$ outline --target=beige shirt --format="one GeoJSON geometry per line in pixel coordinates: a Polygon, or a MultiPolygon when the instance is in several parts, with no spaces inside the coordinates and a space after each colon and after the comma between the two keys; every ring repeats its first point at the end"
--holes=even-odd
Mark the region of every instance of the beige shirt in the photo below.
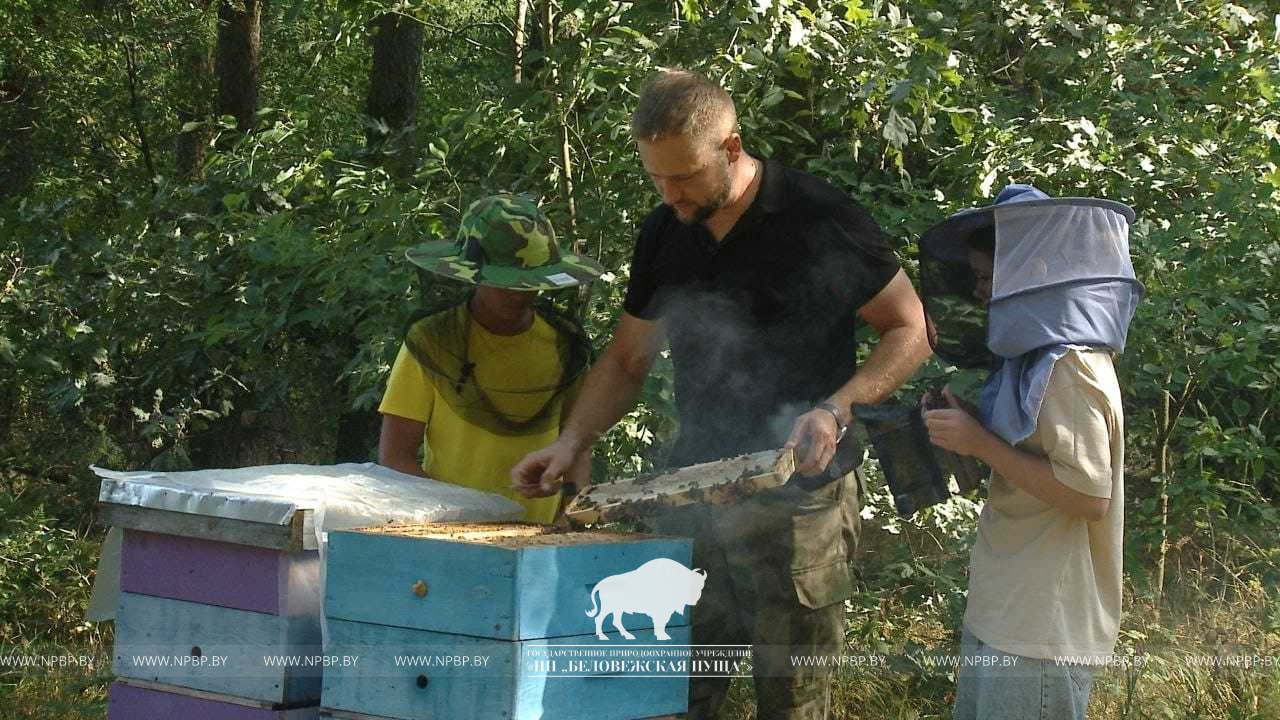
{"type": "Polygon", "coordinates": [[[1049,458],[1055,479],[1072,489],[1091,496],[1111,498],[1107,515],[1095,522],[1072,517],[1008,483],[1005,479],[992,472],[987,501],[980,515],[977,541],[971,552],[970,581],[964,626],[988,646],[1010,654],[1046,659],[1062,656],[1092,656],[1095,665],[1112,653],[1119,629],[1122,590],[1124,433],[1120,392],[1110,353],[1072,350],[1055,364],[1038,418],[1036,432],[1017,447],[1049,458]]]}

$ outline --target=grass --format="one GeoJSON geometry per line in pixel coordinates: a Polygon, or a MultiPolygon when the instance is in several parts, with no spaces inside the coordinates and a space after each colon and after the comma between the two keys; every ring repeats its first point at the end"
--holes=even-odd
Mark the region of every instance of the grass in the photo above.
{"type": "Polygon", "coordinates": [[[85,666],[79,664],[20,672],[0,672],[0,720],[79,720],[83,718],[107,718],[107,687],[112,679],[110,655],[103,647],[19,646],[3,651],[6,655],[26,657],[86,657],[91,659],[85,666]]]}
{"type": "MultiPolygon", "coordinates": [[[[1142,657],[1143,666],[1112,666],[1096,673],[1088,716],[1094,720],[1280,720],[1280,553],[1274,528],[1238,526],[1225,533],[1202,527],[1174,543],[1163,604],[1151,597],[1153,558],[1145,553],[1129,558],[1121,635],[1115,654],[1142,657]],[[1270,658],[1271,667],[1205,667],[1191,664],[1213,658],[1246,657],[1270,658]]],[[[962,586],[969,542],[957,542],[945,524],[942,528],[902,527],[896,535],[864,526],[861,559],[864,587],[850,604],[847,644],[851,655],[876,653],[886,656],[887,667],[850,668],[839,674],[833,687],[833,720],[948,718],[955,693],[952,671],[927,667],[920,659],[926,654],[954,654],[963,606],[962,586]]],[[[731,695],[727,720],[753,720],[751,681],[739,681],[731,695]]]]}

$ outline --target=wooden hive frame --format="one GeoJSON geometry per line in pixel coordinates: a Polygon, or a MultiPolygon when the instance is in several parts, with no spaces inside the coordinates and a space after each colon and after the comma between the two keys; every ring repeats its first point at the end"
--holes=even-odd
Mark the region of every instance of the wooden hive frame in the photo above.
{"type": "Polygon", "coordinates": [[[647,475],[596,484],[584,489],[575,497],[566,510],[566,514],[572,521],[584,524],[622,520],[650,514],[663,509],[696,503],[713,504],[729,503],[786,483],[795,470],[794,453],[789,449],[765,451],[682,468],[656,476],[647,475]]]}

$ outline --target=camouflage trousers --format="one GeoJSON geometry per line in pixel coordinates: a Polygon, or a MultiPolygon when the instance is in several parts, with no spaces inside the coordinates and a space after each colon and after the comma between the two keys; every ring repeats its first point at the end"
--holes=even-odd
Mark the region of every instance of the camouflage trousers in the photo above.
{"type": "MultiPolygon", "coordinates": [[[[697,646],[751,646],[751,673],[755,683],[758,720],[821,720],[829,716],[831,668],[799,662],[795,658],[840,655],[844,646],[844,603],[853,591],[849,559],[856,547],[859,518],[859,484],[854,472],[813,491],[790,484],[761,493],[736,504],[720,507],[685,507],[662,516],[653,523],[655,531],[694,538],[693,565],[708,573],[701,600],[692,609],[692,643],[697,646]]],[[[689,720],[712,720],[719,716],[731,679],[725,676],[691,677],[688,716],[689,720]]],[[[731,656],[742,648],[694,647],[694,659],[731,656]]]]}

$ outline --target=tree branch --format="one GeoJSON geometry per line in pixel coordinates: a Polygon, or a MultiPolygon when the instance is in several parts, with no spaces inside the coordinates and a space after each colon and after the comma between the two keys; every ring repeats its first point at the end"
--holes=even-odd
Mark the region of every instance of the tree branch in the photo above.
{"type": "Polygon", "coordinates": [[[150,146],[141,115],[141,105],[137,90],[137,69],[132,46],[127,43],[123,44],[125,56],[131,107],[134,124],[139,137],[140,146],[148,175],[148,179],[152,195],[156,195],[157,189],[155,181],[156,173],[150,150],[150,146]]]}
{"type": "Polygon", "coordinates": [[[13,269],[12,275],[0,290],[0,297],[9,294],[13,289],[25,269],[23,264],[21,254],[15,256],[6,258],[9,262],[13,269]]]}
{"type": "Polygon", "coordinates": [[[459,39],[474,48],[484,50],[495,54],[503,58],[507,57],[506,51],[483,44],[463,34],[466,28],[460,30],[456,30],[432,21],[424,20],[415,17],[414,20],[431,29],[444,32],[459,39]]]}

